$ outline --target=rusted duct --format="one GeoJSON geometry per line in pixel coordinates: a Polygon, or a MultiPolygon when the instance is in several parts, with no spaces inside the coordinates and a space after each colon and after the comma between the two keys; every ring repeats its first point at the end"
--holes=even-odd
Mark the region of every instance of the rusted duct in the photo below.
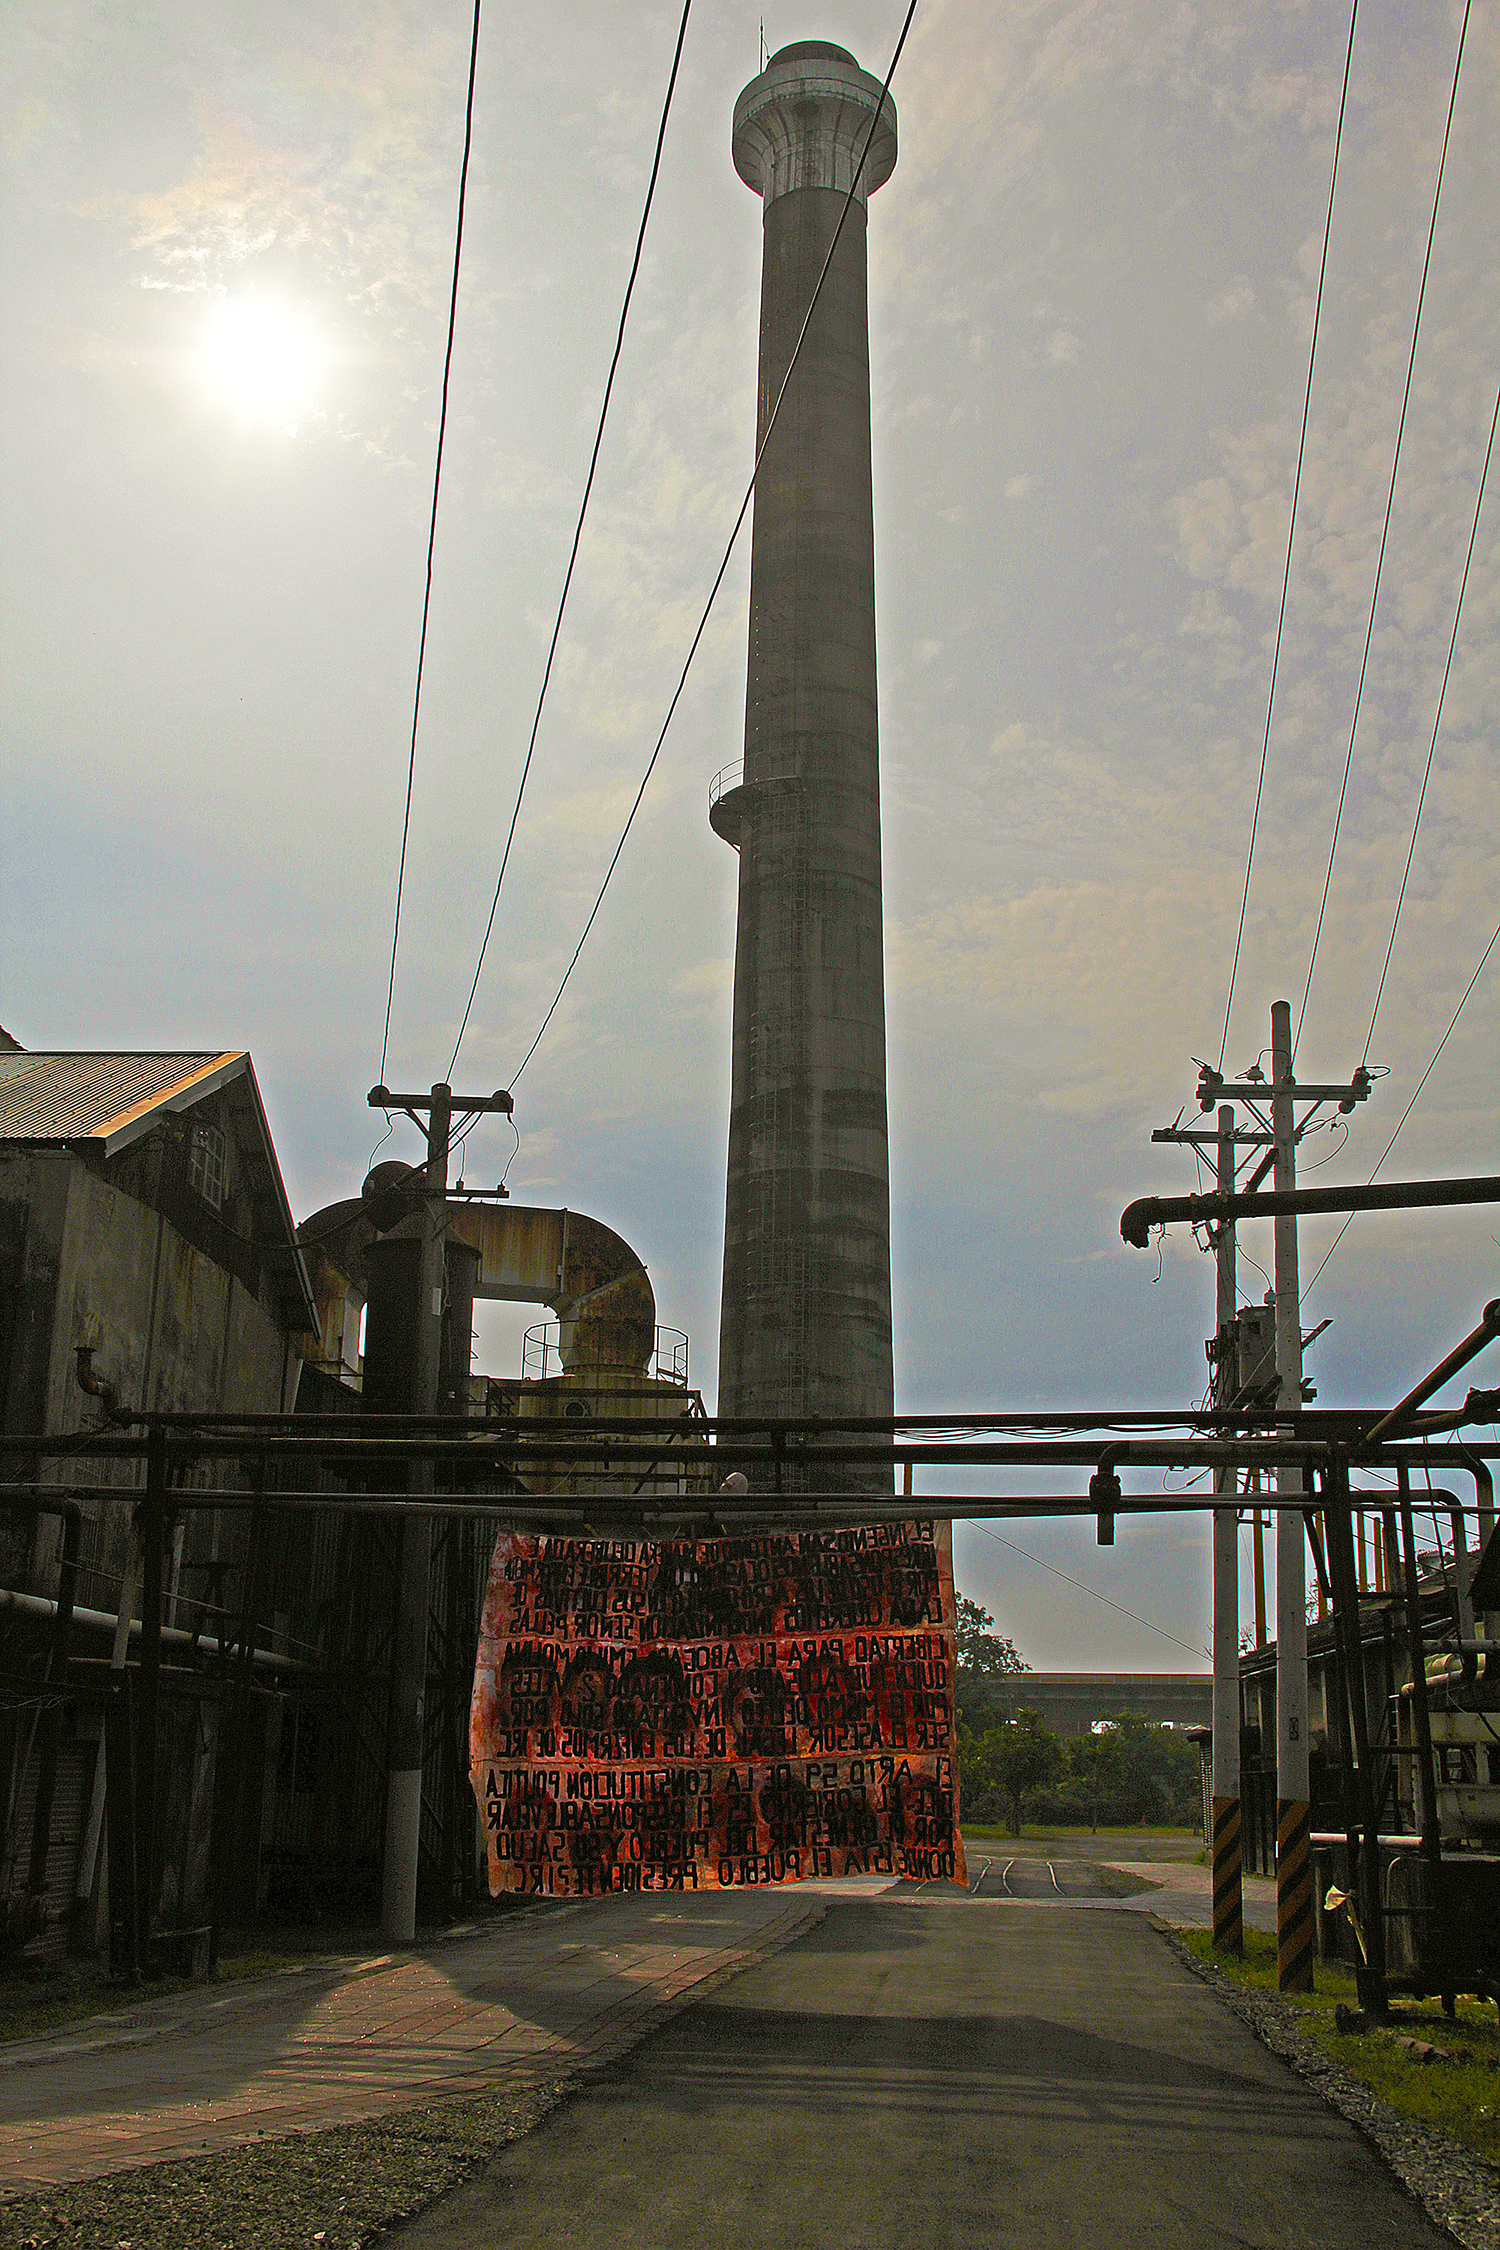
{"type": "Polygon", "coordinates": [[[84,1344],[75,1347],[77,1384],[85,1393],[102,1400],[107,1421],[113,1422],[132,1419],[122,1409],[119,1393],[115,1385],[97,1375],[93,1368],[93,1353],[96,1346],[84,1344]]]}
{"type": "MultiPolygon", "coordinates": [[[[587,1215],[563,1209],[453,1200],[447,1204],[447,1239],[473,1248],[480,1260],[474,1290],[476,1299],[542,1304],[553,1310],[559,1321],[561,1358],[565,1375],[604,1370],[644,1377],[652,1364],[656,1337],[656,1305],[643,1260],[613,1229],[587,1215]]],[[[367,1293],[366,1250],[374,1234],[360,1199],[350,1199],[313,1214],[298,1230],[299,1240],[308,1251],[324,1337],[346,1295],[362,1300],[367,1293]]]]}

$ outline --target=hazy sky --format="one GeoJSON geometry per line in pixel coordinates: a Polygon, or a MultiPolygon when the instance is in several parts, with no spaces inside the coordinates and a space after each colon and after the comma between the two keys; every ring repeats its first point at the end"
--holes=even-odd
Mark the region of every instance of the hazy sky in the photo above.
{"type": "MultiPolygon", "coordinates": [[[[1218,1052],[1261,743],[1348,12],[1342,6],[1010,5],[923,0],[895,86],[902,154],[870,213],[898,1404],[906,1408],[1185,1403],[1203,1391],[1212,1266],[1185,1237],[1143,1256],[1118,1241],[1125,1201],[1191,1185],[1189,1161],[1148,1143],[1218,1052]]],[[[298,1215],[358,1188],[371,1146],[444,335],[470,18],[464,4],[16,4],[5,34],[5,768],[0,1017],[29,1046],[249,1046],[298,1215]]],[[[677,26],[677,7],[582,4],[526,14],[490,1],[482,30],[467,230],[389,1082],[443,1075],[490,900],[585,467],[677,26]]],[[[507,1083],[552,996],[642,771],[751,462],[761,214],[730,165],[731,104],[757,66],[760,8],[697,0],[560,664],[458,1084],[507,1083]]],[[[740,551],[591,946],[518,1092],[513,1193],[595,1213],[637,1246],[713,1404],[727,1120],[735,862],[705,822],[708,778],[742,751],[748,552],[740,551]]],[[[1355,53],[1278,700],[1228,1062],[1242,1068],[1267,1044],[1271,999],[1300,999],[1320,899],[1370,596],[1462,7],[1366,2],[1355,53]]],[[[1471,20],[1359,734],[1299,1069],[1342,1078],[1360,1061],[1429,740],[1500,366],[1500,8],[1478,0],[1471,20]]],[[[1500,914],[1498,467],[1486,502],[1421,833],[1371,1059],[1389,1069],[1319,1180],[1365,1178],[1407,1103],[1500,914]]],[[[1484,1213],[1358,1220],[1305,1309],[1323,1403],[1376,1402],[1424,1372],[1496,1292],[1498,1218],[1484,1213]]],[[[958,1531],[958,1573],[1035,1663],[1177,1667],[1192,1657],[972,1531],[958,1531]]],[[[1386,1177],[1495,1169],[1500,948],[1387,1164],[1386,1177]]],[[[1198,1647],[1207,1625],[1207,1526],[1126,1525],[1115,1550],[1035,1521],[1006,1535],[1198,1647]]],[[[902,9],[767,0],[766,40],[830,36],[883,76],[902,9]]],[[[473,1144],[469,1176],[494,1179],[512,1144],[497,1124],[473,1144]]],[[[518,1323],[490,1320],[487,1363],[511,1372],[518,1323]]],[[[1304,1227],[1304,1275],[1335,1230],[1304,1227]]]]}

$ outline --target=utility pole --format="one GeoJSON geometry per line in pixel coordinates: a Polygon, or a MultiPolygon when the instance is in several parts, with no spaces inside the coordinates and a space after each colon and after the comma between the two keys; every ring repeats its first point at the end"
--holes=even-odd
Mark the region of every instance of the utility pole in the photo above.
{"type": "MultiPolygon", "coordinates": [[[[1208,1065],[1201,1066],[1196,1101],[1204,1114],[1220,1103],[1216,1131],[1175,1126],[1153,1132],[1153,1141],[1215,1144],[1218,1157],[1217,1193],[1213,1198],[1143,1199],[1121,1219],[1124,1239],[1139,1244],[1150,1225],[1183,1216],[1218,1225],[1220,1329],[1225,1321],[1226,1250],[1228,1240],[1228,1319],[1235,1322],[1233,1267],[1236,1203],[1244,1209],[1267,1172],[1274,1172],[1275,1197],[1295,1196],[1295,1150],[1320,1107],[1329,1103],[1345,1116],[1369,1096],[1371,1076],[1361,1067],[1347,1084],[1297,1084],[1292,1074],[1289,1002],[1272,1004],[1271,1079],[1256,1065],[1232,1084],[1208,1065]],[[1234,1188],[1233,1148],[1238,1142],[1262,1145],[1264,1152],[1241,1192],[1234,1188]],[[1243,1106],[1253,1124],[1236,1128],[1232,1104],[1243,1106]],[[1299,1123],[1297,1105],[1309,1105],[1299,1123]]],[[[1303,1510],[1277,1509],[1277,1792],[1278,1987],[1282,1990],[1308,1990],[1313,1982],[1313,1934],[1309,1832],[1308,1701],[1303,1510]]],[[[1276,1417],[1278,1429],[1289,1432],[1301,1412],[1303,1391],[1296,1211],[1275,1209],[1276,1417]]],[[[1220,1740],[1230,1716],[1220,1683],[1221,1620],[1230,1614],[1220,1561],[1224,1509],[1215,1508],[1215,1932],[1219,1927],[1218,1813],[1220,1740]]],[[[1255,1512],[1258,1644],[1264,1634],[1259,1508],[1255,1512]]],[[[1277,1495],[1306,1492],[1301,1467],[1277,1470],[1277,1495]]],[[[1233,1768],[1238,1786],[1237,1568],[1233,1629],[1236,1733],[1233,1768]]]]}
{"type": "MultiPolygon", "coordinates": [[[[406,1357],[400,1389],[408,1412],[430,1418],[438,1413],[448,1171],[455,1110],[462,1112],[462,1125],[485,1112],[512,1113],[512,1096],[501,1090],[488,1097],[455,1097],[447,1083],[437,1083],[426,1096],[371,1089],[369,1107],[403,1110],[424,1134],[427,1154],[401,1226],[415,1229],[401,1243],[413,1247],[416,1256],[403,1264],[416,1289],[402,1292],[405,1303],[392,1308],[392,1337],[373,1339],[389,1358],[406,1357]]],[[[426,1514],[409,1513],[402,1518],[393,1661],[385,1842],[382,1889],[382,1936],[391,1943],[414,1939],[420,1834],[432,1523],[426,1514]]],[[[433,1487],[432,1459],[417,1457],[408,1462],[405,1484],[412,1498],[430,1497],[433,1487]]]]}
{"type": "MultiPolygon", "coordinates": [[[[1214,1947],[1242,1951],[1239,1658],[1238,1471],[1227,1466],[1216,1471],[1213,1546],[1212,1871],[1214,1947]]],[[[1236,1238],[1233,1217],[1221,1221],[1216,1234],[1216,1323],[1215,1404],[1230,1405],[1238,1388],[1236,1238]]],[[[1221,1194],[1232,1194],[1235,1180],[1235,1110],[1227,1104],[1218,1108],[1217,1184],[1221,1194]]]]}
{"type": "MultiPolygon", "coordinates": [[[[1313,1923],[1310,1848],[1305,1532],[1302,1513],[1278,1509],[1276,1534],[1277,1872],[1278,1990],[1310,1991],[1313,1981],[1313,1923]]],[[[1303,1355],[1298,1258],[1298,1222],[1294,1213],[1273,1219],[1276,1314],[1277,1425],[1290,1434],[1302,1409],[1303,1355]]],[[[1276,1001],[1271,1008],[1272,1099],[1275,1192],[1295,1192],[1296,1140],[1289,1001],[1276,1001]]],[[[1300,1465],[1276,1469],[1277,1496],[1306,1493],[1305,1473],[1300,1465]]]]}
{"type": "MultiPolygon", "coordinates": [[[[1213,1522],[1212,1644],[1213,1648],[1212,1832],[1213,1944],[1235,1953],[1243,1949],[1241,1822],[1241,1732],[1239,1661],[1238,1478],[1233,1468],[1215,1471],[1216,1504],[1213,1522]]],[[[1231,1212],[1213,1230],[1216,1259],[1216,1334],[1209,1348],[1215,1405],[1222,1410],[1233,1407],[1242,1390],[1237,1312],[1236,1224],[1231,1212]]],[[[1236,1183],[1236,1147],[1246,1145],[1270,1152],[1274,1139],[1267,1123],[1238,1127],[1232,1102],[1218,1108],[1216,1131],[1183,1127],[1180,1121],[1152,1133],[1153,1142],[1215,1147],[1217,1193],[1232,1196],[1236,1183]]],[[[1257,1646],[1265,1640],[1263,1578],[1257,1567],[1257,1646]]],[[[1256,1561],[1260,1563],[1260,1517],[1255,1511],[1256,1561]]]]}

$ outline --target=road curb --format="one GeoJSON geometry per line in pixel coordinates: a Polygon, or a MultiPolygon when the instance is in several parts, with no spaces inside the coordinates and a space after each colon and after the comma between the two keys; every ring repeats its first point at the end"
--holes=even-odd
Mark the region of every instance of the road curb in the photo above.
{"type": "Polygon", "coordinates": [[[1252,2031],[1260,2043],[1309,2083],[1373,2148],[1400,2185],[1446,2233],[1469,2250],[1500,2250],[1500,2171],[1445,2137],[1400,2115],[1359,2080],[1332,2063],[1324,2051],[1295,2027],[1295,2011],[1274,1995],[1249,1992],[1188,1949],[1173,1926],[1154,1915],[1149,1918],[1175,1956],[1252,2031]]]}

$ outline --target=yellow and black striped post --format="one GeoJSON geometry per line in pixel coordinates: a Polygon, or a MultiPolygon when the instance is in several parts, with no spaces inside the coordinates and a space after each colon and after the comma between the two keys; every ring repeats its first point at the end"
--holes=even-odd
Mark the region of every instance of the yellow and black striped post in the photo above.
{"type": "Polygon", "coordinates": [[[1241,1805],[1239,1797],[1214,1797],[1212,1803],[1213,1835],[1212,1845],[1213,1941],[1215,1948],[1241,1953],[1243,1946],[1241,1860],[1241,1805]]]}
{"type": "Polygon", "coordinates": [[[1278,1989],[1283,1992],[1303,1992],[1313,1990],[1314,1930],[1309,1832],[1311,1808],[1305,1799],[1278,1800],[1277,1850],[1278,1989]]]}

